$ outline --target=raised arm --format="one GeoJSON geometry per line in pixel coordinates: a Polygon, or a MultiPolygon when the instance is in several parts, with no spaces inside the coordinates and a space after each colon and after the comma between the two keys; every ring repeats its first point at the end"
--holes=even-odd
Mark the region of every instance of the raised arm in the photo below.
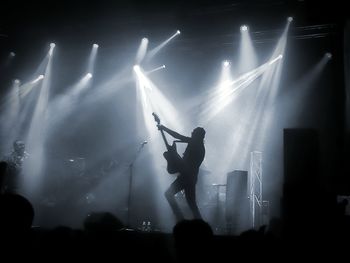
{"type": "Polygon", "coordinates": [[[180,134],[162,125],[159,125],[158,128],[165,131],[166,132],[173,137],[184,142],[185,142],[189,143],[191,138],[180,134]]]}

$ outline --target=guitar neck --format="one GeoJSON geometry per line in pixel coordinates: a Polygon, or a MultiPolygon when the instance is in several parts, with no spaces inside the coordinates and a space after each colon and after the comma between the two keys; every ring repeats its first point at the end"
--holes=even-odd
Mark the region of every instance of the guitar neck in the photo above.
{"type": "Polygon", "coordinates": [[[168,143],[165,135],[163,130],[161,130],[162,137],[166,146],[167,150],[171,149],[170,148],[170,147],[169,143],[168,143]]]}

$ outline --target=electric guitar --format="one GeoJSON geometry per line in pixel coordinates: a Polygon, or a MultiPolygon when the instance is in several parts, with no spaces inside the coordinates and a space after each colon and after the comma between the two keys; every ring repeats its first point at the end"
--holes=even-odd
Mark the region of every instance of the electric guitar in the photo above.
{"type": "MultiPolygon", "coordinates": [[[[172,145],[169,145],[163,130],[161,129],[160,129],[165,145],[167,149],[168,150],[163,153],[164,158],[167,160],[167,169],[168,173],[172,174],[179,173],[181,170],[182,165],[183,161],[181,157],[177,152],[176,144],[174,141],[172,145]]],[[[160,125],[160,120],[157,114],[153,113],[152,114],[158,126],[160,125]]]]}

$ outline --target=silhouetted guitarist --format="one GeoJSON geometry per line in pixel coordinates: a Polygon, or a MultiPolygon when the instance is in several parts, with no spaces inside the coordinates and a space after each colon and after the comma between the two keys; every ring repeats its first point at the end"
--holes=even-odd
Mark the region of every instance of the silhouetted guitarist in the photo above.
{"type": "Polygon", "coordinates": [[[195,218],[202,218],[196,202],[196,186],[199,169],[201,164],[204,159],[205,153],[204,140],[205,134],[205,130],[200,127],[195,128],[192,132],[191,137],[184,136],[162,125],[158,125],[158,129],[166,132],[175,138],[182,142],[189,143],[184,153],[182,158],[181,167],[179,167],[179,173],[176,179],[170,186],[165,193],[165,197],[166,197],[178,221],[184,219],[183,215],[178,206],[175,199],[175,194],[182,190],[184,190],[186,200],[195,218]]]}

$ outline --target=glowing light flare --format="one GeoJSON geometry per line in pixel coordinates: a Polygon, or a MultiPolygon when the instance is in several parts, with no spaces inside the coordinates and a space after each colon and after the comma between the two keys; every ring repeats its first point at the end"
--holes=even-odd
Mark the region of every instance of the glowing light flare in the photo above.
{"type": "Polygon", "coordinates": [[[142,71],[139,65],[133,65],[135,66],[133,68],[135,72],[139,82],[140,87],[145,87],[151,91],[152,91],[152,86],[154,85],[150,83],[148,78],[146,76],[142,71]]]}
{"type": "Polygon", "coordinates": [[[91,73],[87,73],[79,82],[72,87],[72,94],[70,95],[75,95],[79,93],[83,88],[86,88],[89,81],[93,76],[93,74],[91,73]]]}
{"type": "Polygon", "coordinates": [[[238,75],[248,72],[258,67],[258,61],[255,48],[252,41],[251,37],[248,31],[247,30],[243,31],[241,30],[242,33],[240,39],[238,60],[236,64],[236,71],[238,75]]]}
{"type": "Polygon", "coordinates": [[[325,54],[326,58],[331,59],[333,57],[331,53],[328,52],[325,54]]]}
{"type": "Polygon", "coordinates": [[[222,62],[221,73],[219,82],[217,90],[218,95],[219,94],[223,92],[225,92],[226,89],[230,88],[230,84],[232,81],[231,71],[230,66],[230,62],[227,60],[226,60],[222,62]]]}
{"type": "MultiPolygon", "coordinates": [[[[201,116],[203,122],[207,122],[217,115],[219,113],[242,91],[246,88],[258,78],[272,65],[282,57],[278,55],[278,57],[269,61],[255,69],[249,72],[242,75],[234,80],[230,81],[229,82],[227,76],[226,79],[222,75],[222,79],[216,90],[210,95],[205,104],[204,110],[202,111],[201,116]]],[[[228,67],[223,66],[223,70],[228,67]]]]}
{"type": "Polygon", "coordinates": [[[52,56],[53,52],[54,49],[56,45],[54,44],[56,43],[50,43],[49,57],[50,56],[52,56]]]}
{"type": "Polygon", "coordinates": [[[149,52],[147,55],[147,59],[151,59],[153,57],[162,49],[173,39],[177,36],[180,35],[180,31],[178,30],[177,32],[167,39],[160,44],[158,46],[151,50],[149,52]]]}
{"type": "Polygon", "coordinates": [[[95,63],[98,50],[99,45],[97,44],[93,44],[89,57],[88,61],[87,70],[86,72],[89,73],[93,74],[94,70],[94,67],[95,63]]]}
{"type": "Polygon", "coordinates": [[[242,32],[245,32],[249,30],[247,29],[249,29],[247,25],[242,25],[240,28],[241,33],[242,32]]]}
{"type": "Polygon", "coordinates": [[[280,55],[276,57],[276,58],[271,60],[269,63],[269,65],[271,65],[279,60],[283,58],[283,55],[280,54],[280,55]]]}
{"type": "Polygon", "coordinates": [[[158,71],[162,69],[165,69],[166,67],[167,66],[163,65],[161,66],[160,66],[156,68],[146,72],[147,75],[156,71],[158,71]]]}
{"type": "Polygon", "coordinates": [[[159,135],[156,128],[155,129],[154,120],[152,116],[152,112],[155,112],[166,118],[161,121],[164,123],[171,123],[174,127],[178,127],[181,129],[182,125],[176,120],[178,115],[176,109],[171,103],[162,93],[152,81],[147,77],[139,66],[135,64],[134,69],[137,79],[137,91],[141,103],[144,119],[144,121],[150,136],[159,135]]]}
{"type": "Polygon", "coordinates": [[[36,83],[44,78],[44,75],[40,75],[30,83],[32,84],[36,83]]]}
{"type": "Polygon", "coordinates": [[[134,64],[133,69],[136,73],[139,71],[140,71],[140,66],[139,65],[135,65],[134,64]]]}
{"type": "Polygon", "coordinates": [[[287,20],[288,22],[292,22],[293,21],[293,17],[288,17],[287,20]]]}
{"type": "Polygon", "coordinates": [[[137,64],[141,63],[142,61],[145,57],[147,50],[149,41],[148,38],[145,37],[143,38],[142,39],[137,52],[135,61],[136,61],[137,64]]]}

